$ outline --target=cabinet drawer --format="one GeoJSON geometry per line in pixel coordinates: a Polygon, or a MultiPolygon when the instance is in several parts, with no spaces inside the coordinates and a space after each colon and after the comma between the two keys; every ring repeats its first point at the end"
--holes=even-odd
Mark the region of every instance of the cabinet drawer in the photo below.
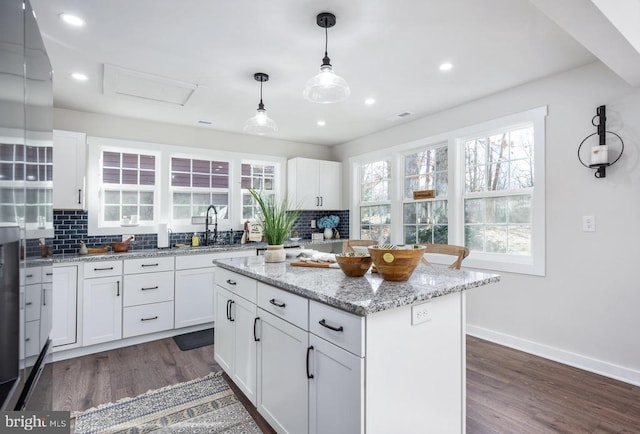
{"type": "Polygon", "coordinates": [[[122,274],[122,260],[115,261],[108,261],[90,262],[84,264],[84,278],[106,277],[109,276],[117,276],[122,274]]]}
{"type": "Polygon", "coordinates": [[[217,268],[215,275],[216,284],[256,304],[257,281],[246,276],[221,268],[217,268]]]}
{"type": "Polygon", "coordinates": [[[358,356],[364,357],[365,353],[365,324],[364,317],[358,316],[314,301],[310,301],[309,312],[309,331],[314,334],[358,356]]]}
{"type": "Polygon", "coordinates": [[[130,274],[147,273],[169,271],[173,271],[174,267],[174,257],[154,257],[150,258],[130,259],[124,261],[124,274],[130,274]]]}
{"type": "Polygon", "coordinates": [[[131,275],[124,275],[123,296],[124,294],[123,303],[124,307],[145,304],[169,301],[174,299],[174,271],[167,271],[163,272],[131,275]]]}
{"type": "Polygon", "coordinates": [[[305,330],[308,330],[308,300],[300,296],[260,282],[258,282],[258,296],[257,305],[263,309],[305,330]]]}
{"type": "Polygon", "coordinates": [[[238,257],[242,257],[255,256],[255,249],[248,249],[246,250],[242,249],[240,250],[233,250],[214,253],[183,255],[177,255],[175,265],[176,270],[183,269],[187,269],[207,267],[216,265],[212,261],[219,259],[238,257]]]}
{"type": "Polygon", "coordinates": [[[21,275],[20,276],[20,280],[21,284],[27,285],[34,284],[42,282],[42,267],[29,267],[27,268],[22,268],[20,271],[21,275]]]}
{"type": "Polygon", "coordinates": [[[42,282],[53,282],[53,266],[44,266],[46,267],[42,267],[42,282]]]}
{"type": "Polygon", "coordinates": [[[162,331],[173,328],[173,309],[174,305],[172,301],[156,303],[123,308],[123,336],[124,338],[162,331]]]}
{"type": "Polygon", "coordinates": [[[184,269],[188,269],[210,267],[216,266],[215,265],[212,260],[216,257],[212,254],[199,254],[195,255],[180,255],[176,256],[175,261],[175,270],[184,269]]]}

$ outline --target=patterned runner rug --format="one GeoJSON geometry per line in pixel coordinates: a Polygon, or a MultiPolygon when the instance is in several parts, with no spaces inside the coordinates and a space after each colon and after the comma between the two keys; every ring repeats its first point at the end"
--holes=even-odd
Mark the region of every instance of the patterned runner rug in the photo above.
{"type": "Polygon", "coordinates": [[[261,433],[255,422],[231,390],[220,372],[210,374],[202,378],[156,390],[149,391],[142,395],[132,398],[128,398],[84,411],[75,415],[75,433],[81,434],[98,433],[120,433],[124,434],[163,433],[207,434],[218,433],[261,433]]]}

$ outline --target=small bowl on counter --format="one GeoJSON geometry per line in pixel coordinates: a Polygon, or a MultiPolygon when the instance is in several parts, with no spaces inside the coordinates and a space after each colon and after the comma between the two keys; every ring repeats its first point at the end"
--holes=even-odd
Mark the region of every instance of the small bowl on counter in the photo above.
{"type": "Polygon", "coordinates": [[[372,257],[368,255],[360,255],[352,253],[343,253],[341,254],[336,254],[335,257],[336,261],[346,276],[351,277],[362,277],[370,269],[372,262],[372,257]]]}
{"type": "Polygon", "coordinates": [[[426,249],[424,246],[414,245],[380,245],[367,247],[370,253],[374,264],[378,272],[385,281],[404,281],[408,280],[424,254],[426,249]]]}

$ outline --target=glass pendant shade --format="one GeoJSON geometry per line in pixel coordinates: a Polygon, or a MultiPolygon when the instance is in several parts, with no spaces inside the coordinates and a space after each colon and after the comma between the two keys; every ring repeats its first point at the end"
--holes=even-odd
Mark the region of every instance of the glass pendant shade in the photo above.
{"type": "Polygon", "coordinates": [[[253,134],[262,135],[277,132],[278,130],[277,124],[273,120],[268,117],[266,109],[259,107],[256,112],[256,115],[250,118],[245,122],[244,129],[245,132],[253,134]]]}
{"type": "Polygon", "coordinates": [[[271,119],[268,116],[262,100],[262,87],[263,83],[269,80],[268,74],[259,72],[254,74],[254,79],[260,82],[260,100],[256,114],[256,115],[248,119],[245,123],[243,130],[248,133],[262,135],[277,132],[278,128],[275,122],[271,119]]]}
{"type": "Polygon", "coordinates": [[[311,102],[318,103],[334,103],[342,101],[346,99],[350,96],[350,89],[346,81],[341,77],[334,73],[331,65],[322,65],[320,73],[308,80],[303,90],[303,94],[304,98],[311,102]]]}

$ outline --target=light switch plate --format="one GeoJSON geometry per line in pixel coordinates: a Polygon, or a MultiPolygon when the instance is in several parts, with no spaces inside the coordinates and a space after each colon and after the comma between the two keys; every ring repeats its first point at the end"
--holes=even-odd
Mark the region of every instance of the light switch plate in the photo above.
{"type": "Polygon", "coordinates": [[[596,231],[595,224],[595,217],[593,216],[583,216],[583,232],[594,232],[596,231]]]}

